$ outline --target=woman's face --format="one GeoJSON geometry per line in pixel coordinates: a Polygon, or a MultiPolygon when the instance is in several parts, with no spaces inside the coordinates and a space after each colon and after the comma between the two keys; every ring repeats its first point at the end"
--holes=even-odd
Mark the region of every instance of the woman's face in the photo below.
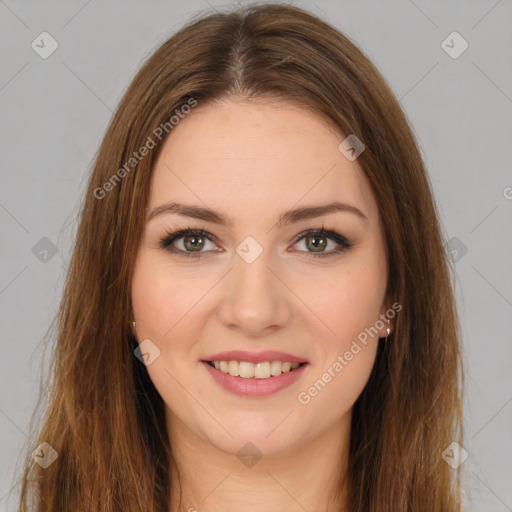
{"type": "Polygon", "coordinates": [[[229,101],[205,106],[200,105],[175,126],[163,146],[154,169],[144,235],[139,248],[132,285],[132,300],[138,341],[147,357],[147,373],[165,402],[169,430],[182,429],[228,453],[236,453],[248,440],[268,455],[302,447],[330,431],[349,427],[352,407],[367,382],[374,363],[379,336],[387,336],[381,317],[389,305],[384,303],[387,278],[385,245],[375,200],[362,170],[338,149],[344,137],[308,110],[285,104],[264,103],[250,104],[229,101]],[[171,238],[167,234],[186,229],[205,231],[171,238]],[[336,202],[345,205],[322,213],[321,208],[336,202]],[[216,369],[206,361],[231,361],[216,369]],[[287,371],[287,363],[307,363],[287,371]],[[170,202],[182,205],[180,209],[165,208],[170,202]],[[249,375],[254,371],[258,377],[244,378],[238,374],[249,375]],[[327,233],[314,233],[323,228],[327,233]]]}

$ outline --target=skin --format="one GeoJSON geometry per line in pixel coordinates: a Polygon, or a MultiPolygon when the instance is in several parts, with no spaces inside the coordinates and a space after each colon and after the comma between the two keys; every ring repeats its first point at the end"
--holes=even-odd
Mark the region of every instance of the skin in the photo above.
{"type": "MultiPolygon", "coordinates": [[[[161,353],[146,369],[165,403],[167,430],[181,479],[182,505],[178,508],[178,491],[174,466],[171,510],[268,512],[274,510],[323,512],[346,506],[345,488],[336,500],[337,479],[346,471],[352,407],[369,379],[379,341],[375,335],[357,355],[307,404],[298,403],[297,394],[308,390],[349,347],[361,332],[373,325],[390,306],[385,297],[387,280],[386,251],[377,205],[370,187],[357,161],[351,162],[337,148],[345,136],[311,111],[284,102],[227,100],[215,104],[199,105],[175,127],[164,143],[154,169],[147,213],[170,200],[214,209],[234,219],[232,228],[171,213],[159,215],[147,222],[137,256],[132,286],[132,302],[138,342],[149,338],[161,353]],[[299,356],[310,363],[302,377],[294,384],[268,397],[240,397],[218,386],[200,361],[218,352],[238,349],[251,351],[278,350],[299,356]],[[214,236],[213,242],[205,239],[201,258],[187,258],[157,246],[168,232],[186,228],[203,229],[214,236]],[[360,208],[367,220],[348,212],[338,212],[280,227],[276,224],[279,214],[296,207],[326,204],[337,200],[360,208]],[[323,227],[345,236],[354,246],[340,253],[317,259],[310,239],[294,240],[296,234],[323,227]],[[248,235],[253,237],[264,251],[253,263],[247,263],[235,250],[248,235]],[[248,441],[255,445],[263,457],[250,468],[242,464],[236,454],[248,441]]],[[[193,252],[183,237],[172,244],[176,249],[193,252]]],[[[321,239],[327,243],[326,253],[339,245],[332,239],[321,239]]],[[[385,338],[387,324],[377,335],[385,338]]]]}

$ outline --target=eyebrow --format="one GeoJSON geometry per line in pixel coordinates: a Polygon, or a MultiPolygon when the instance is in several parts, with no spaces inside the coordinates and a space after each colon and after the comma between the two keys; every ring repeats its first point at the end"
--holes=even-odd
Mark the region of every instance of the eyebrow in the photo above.
{"type": "MultiPolygon", "coordinates": [[[[233,225],[233,221],[229,216],[201,206],[187,205],[174,202],[169,202],[153,208],[147,217],[146,222],[148,222],[154,218],[163,214],[176,214],[231,227],[233,225]]],[[[283,213],[279,218],[277,224],[278,226],[287,225],[299,222],[306,219],[315,218],[329,214],[339,212],[345,212],[354,214],[361,219],[368,221],[367,217],[361,210],[354,206],[336,201],[323,205],[309,206],[292,209],[283,213]]]]}

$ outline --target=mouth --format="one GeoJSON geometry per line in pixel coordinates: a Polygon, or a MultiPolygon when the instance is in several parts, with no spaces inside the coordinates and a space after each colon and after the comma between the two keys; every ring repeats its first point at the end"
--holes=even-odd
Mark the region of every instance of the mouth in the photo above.
{"type": "Polygon", "coordinates": [[[248,361],[231,359],[201,360],[203,366],[217,385],[222,389],[228,391],[232,394],[249,398],[263,398],[277,393],[291,386],[303,377],[309,368],[309,363],[305,361],[288,361],[272,360],[252,362],[248,361]]]}
{"type": "Polygon", "coordinates": [[[285,373],[293,372],[307,364],[307,362],[296,362],[275,360],[263,361],[254,363],[249,361],[227,360],[214,360],[210,361],[203,361],[219,372],[243,379],[270,379],[278,377],[285,373]]]}

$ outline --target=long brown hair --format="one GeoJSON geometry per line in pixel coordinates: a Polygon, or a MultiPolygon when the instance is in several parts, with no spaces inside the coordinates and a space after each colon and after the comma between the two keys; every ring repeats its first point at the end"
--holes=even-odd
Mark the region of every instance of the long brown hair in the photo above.
{"type": "Polygon", "coordinates": [[[354,406],[350,445],[350,512],[394,512],[403,511],[454,512],[460,510],[460,476],[442,459],[442,452],[453,440],[462,444],[462,362],[452,278],[443,247],[442,236],[430,184],[412,132],[396,98],[382,76],[355,44],[327,23],[297,7],[266,4],[206,15],[193,20],[159,47],[138,72],[123,97],[104,136],[88,184],[58,316],[57,336],[45,415],[31,449],[46,441],[59,455],[45,470],[26,454],[19,511],[132,511],[168,512],[172,453],[164,422],[164,403],[134,351],[138,344],[131,331],[131,281],[137,249],[142,236],[152,170],[163,140],[155,136],[156,127],[167,127],[163,134],[171,133],[170,117],[196,101],[198,109],[207,102],[230,97],[294,102],[307,107],[346,134],[355,134],[366,146],[358,161],[368,178],[379,207],[388,251],[388,297],[402,305],[387,343],[380,345],[370,379],[354,406]],[[155,144],[143,159],[129,160],[144,146],[149,146],[149,137],[155,144]]]}

